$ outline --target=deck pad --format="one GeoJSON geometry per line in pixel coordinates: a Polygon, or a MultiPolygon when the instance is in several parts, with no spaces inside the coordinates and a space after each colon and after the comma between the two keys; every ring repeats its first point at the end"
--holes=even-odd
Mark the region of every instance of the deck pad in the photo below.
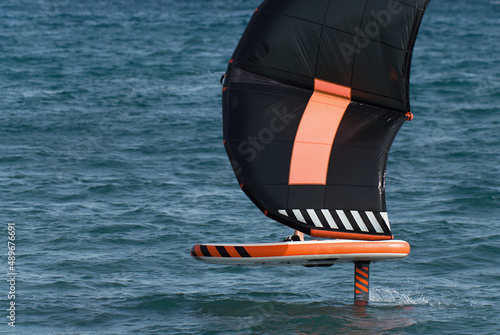
{"type": "Polygon", "coordinates": [[[268,243],[234,244],[197,244],[191,249],[191,254],[195,259],[209,263],[228,265],[293,265],[316,266],[328,266],[338,263],[365,261],[371,262],[382,261],[393,261],[405,258],[410,253],[410,247],[407,242],[400,240],[376,241],[344,240],[313,240],[311,241],[303,241],[268,243]]]}

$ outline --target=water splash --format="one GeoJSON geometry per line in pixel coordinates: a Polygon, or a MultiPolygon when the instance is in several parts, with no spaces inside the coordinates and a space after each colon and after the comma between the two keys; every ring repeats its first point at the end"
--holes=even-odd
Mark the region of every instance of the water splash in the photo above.
{"type": "Polygon", "coordinates": [[[393,288],[371,288],[370,295],[370,303],[374,303],[395,304],[401,306],[426,305],[430,303],[429,299],[419,293],[415,293],[401,292],[393,288]]]}

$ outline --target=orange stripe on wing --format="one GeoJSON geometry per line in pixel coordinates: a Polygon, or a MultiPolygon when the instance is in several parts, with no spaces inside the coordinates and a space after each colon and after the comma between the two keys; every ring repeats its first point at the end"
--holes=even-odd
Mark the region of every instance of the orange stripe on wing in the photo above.
{"type": "Polygon", "coordinates": [[[327,175],[330,155],[334,140],[338,127],[347,108],[351,101],[351,88],[320,80],[315,78],[315,86],[314,91],[306,107],[300,122],[296,135],[292,152],[290,167],[289,181],[289,185],[310,184],[326,185],[327,175]]]}
{"type": "Polygon", "coordinates": [[[327,93],[341,97],[343,97],[346,99],[350,100],[351,98],[351,88],[346,86],[344,86],[329,82],[323,80],[315,79],[315,90],[327,93]]]}

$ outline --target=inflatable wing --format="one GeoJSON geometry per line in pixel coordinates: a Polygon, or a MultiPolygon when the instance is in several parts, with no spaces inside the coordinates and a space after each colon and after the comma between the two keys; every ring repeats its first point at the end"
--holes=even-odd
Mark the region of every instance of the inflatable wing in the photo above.
{"type": "Polygon", "coordinates": [[[392,239],[385,201],[385,173],[390,146],[403,123],[411,117],[409,102],[409,79],[412,51],[422,17],[430,0],[266,0],[257,8],[229,62],[223,89],[223,135],[225,148],[242,189],[263,213],[274,220],[310,235],[318,237],[372,240],[392,239]]]}

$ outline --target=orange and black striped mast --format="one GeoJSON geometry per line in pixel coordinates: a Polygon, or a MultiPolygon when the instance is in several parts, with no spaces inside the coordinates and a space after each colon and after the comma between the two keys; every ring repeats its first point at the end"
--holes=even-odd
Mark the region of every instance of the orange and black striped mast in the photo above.
{"type": "Polygon", "coordinates": [[[358,261],[354,262],[355,266],[355,277],[354,292],[354,296],[355,304],[364,306],[368,304],[369,298],[369,266],[370,262],[364,261],[358,261]]]}

